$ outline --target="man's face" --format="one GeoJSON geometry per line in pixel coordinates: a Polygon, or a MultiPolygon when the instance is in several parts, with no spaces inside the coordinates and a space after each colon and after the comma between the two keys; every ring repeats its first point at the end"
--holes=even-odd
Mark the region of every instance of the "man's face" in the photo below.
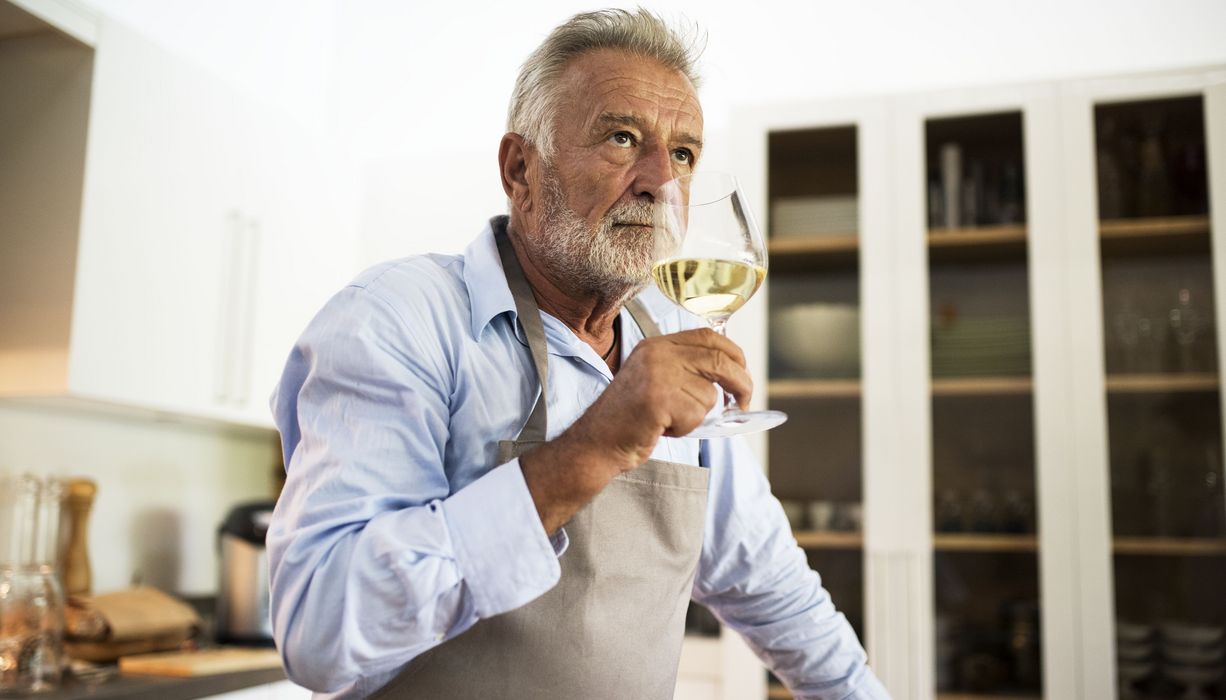
{"type": "Polygon", "coordinates": [[[647,280],[654,255],[651,206],[655,190],[670,179],[691,172],[701,151],[702,114],[693,85],[681,74],[651,59],[615,50],[593,51],[572,61],[561,78],[562,91],[554,121],[555,152],[550,161],[541,163],[534,189],[541,194],[538,229],[541,234],[541,257],[558,271],[594,293],[624,294],[647,280]]]}

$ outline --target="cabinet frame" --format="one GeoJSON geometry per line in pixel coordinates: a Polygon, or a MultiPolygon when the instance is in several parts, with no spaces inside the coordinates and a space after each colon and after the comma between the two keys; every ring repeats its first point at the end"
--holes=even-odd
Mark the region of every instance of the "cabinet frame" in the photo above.
{"type": "MultiPolygon", "coordinates": [[[[1076,678],[1069,697],[1101,697],[1103,687],[1116,694],[1114,549],[1110,495],[1110,460],[1107,424],[1107,386],[1103,347],[1102,271],[1100,254],[1097,175],[1092,155],[1095,151],[1094,108],[1099,103],[1204,95],[1215,300],[1219,329],[1226,288],[1221,277],[1226,268],[1226,225],[1211,213],[1226,211],[1226,143],[1219,135],[1226,129],[1226,69],[1213,68],[1066,82],[1059,85],[1062,188],[1064,192],[1063,219],[1067,298],[1068,405],[1064,407],[1069,421],[1072,470],[1066,475],[1074,521],[1067,540],[1076,577],[1073,583],[1079,617],[1076,678]]],[[[1219,336],[1217,352],[1220,368],[1226,352],[1219,336]]]]}
{"type": "MultiPolygon", "coordinates": [[[[1022,111],[1026,209],[1026,243],[1033,376],[1012,389],[1033,395],[1039,584],[1043,641],[1043,696],[1054,698],[1114,698],[1116,690],[1113,553],[1120,548],[1151,545],[1112,540],[1101,270],[1093,114],[1095,103],[1204,95],[1214,293],[1219,330],[1226,305],[1226,219],[1212,215],[1226,210],[1226,67],[1207,67],[1113,77],[951,90],[913,95],[744,108],[734,121],[736,168],[762,222],[769,222],[768,134],[776,130],[856,126],[860,209],[859,254],[862,372],[860,384],[863,463],[866,646],[873,669],[897,698],[935,698],[933,557],[935,548],[932,506],[932,398],[952,388],[931,379],[929,349],[929,243],[926,212],[924,127],[927,119],[1007,111],[1022,111]]],[[[824,396],[826,386],[797,381],[777,384],[797,396],[824,396]]],[[[755,308],[756,348],[766,348],[765,304],[755,308]]],[[[1218,335],[1218,368],[1226,367],[1226,342],[1218,335]]],[[[1214,378],[1198,377],[1193,391],[1214,378]]],[[[761,294],[770,295],[770,276],[761,294]]],[[[1226,392],[1220,391],[1225,419],[1226,392]]]]}

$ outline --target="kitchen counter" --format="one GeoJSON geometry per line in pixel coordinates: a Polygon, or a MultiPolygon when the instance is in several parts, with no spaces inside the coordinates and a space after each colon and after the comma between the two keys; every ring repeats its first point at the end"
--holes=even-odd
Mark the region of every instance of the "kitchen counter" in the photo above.
{"type": "MultiPolygon", "coordinates": [[[[87,682],[66,671],[60,688],[53,692],[28,695],[29,700],[189,700],[214,696],[285,681],[286,676],[282,668],[274,668],[205,675],[187,678],[116,673],[105,680],[87,682]]],[[[212,639],[215,621],[215,597],[179,595],[179,598],[193,607],[202,618],[201,639],[212,639]]]]}
{"type": "Polygon", "coordinates": [[[66,673],[64,684],[56,691],[28,696],[40,700],[106,700],[110,699],[139,700],[191,700],[283,681],[286,677],[282,669],[257,670],[184,678],[119,674],[101,683],[86,683],[66,673]]]}

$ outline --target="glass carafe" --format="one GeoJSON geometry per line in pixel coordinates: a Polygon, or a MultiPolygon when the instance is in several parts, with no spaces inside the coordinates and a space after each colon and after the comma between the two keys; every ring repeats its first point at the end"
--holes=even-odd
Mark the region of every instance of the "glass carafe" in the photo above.
{"type": "Polygon", "coordinates": [[[59,686],[65,659],[63,650],[64,616],[64,596],[55,566],[62,490],[57,480],[41,480],[29,474],[13,478],[0,477],[0,695],[19,695],[51,690],[59,686]]]}

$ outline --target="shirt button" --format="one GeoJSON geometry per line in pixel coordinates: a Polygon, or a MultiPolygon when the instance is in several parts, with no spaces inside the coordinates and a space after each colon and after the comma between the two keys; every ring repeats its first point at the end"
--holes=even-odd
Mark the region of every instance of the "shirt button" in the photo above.
{"type": "Polygon", "coordinates": [[[436,642],[441,642],[445,639],[445,634],[441,633],[435,635],[435,638],[436,642]]]}

